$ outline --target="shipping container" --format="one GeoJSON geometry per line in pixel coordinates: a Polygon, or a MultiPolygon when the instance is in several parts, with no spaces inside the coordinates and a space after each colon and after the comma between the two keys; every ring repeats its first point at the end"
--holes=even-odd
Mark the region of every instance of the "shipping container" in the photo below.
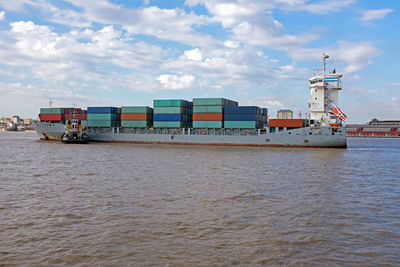
{"type": "Polygon", "coordinates": [[[128,121],[152,121],[153,117],[153,115],[144,113],[135,113],[137,114],[129,113],[122,113],[121,116],[121,121],[127,120],[128,121]]]}
{"type": "Polygon", "coordinates": [[[161,100],[154,100],[153,102],[153,106],[156,107],[187,107],[188,103],[188,101],[179,99],[163,99],[161,100]]]}
{"type": "Polygon", "coordinates": [[[223,119],[223,114],[221,113],[194,113],[193,116],[193,121],[222,121],[223,119]]]}
{"type": "Polygon", "coordinates": [[[207,105],[202,106],[198,106],[194,105],[193,110],[193,114],[198,113],[223,113],[223,106],[205,106],[207,105]]]}
{"type": "Polygon", "coordinates": [[[65,119],[68,120],[76,119],[79,120],[87,120],[87,114],[65,114],[65,119]]]}
{"type": "Polygon", "coordinates": [[[154,121],[153,124],[154,128],[181,128],[190,127],[188,123],[187,122],[173,121],[154,121]]]}
{"type": "Polygon", "coordinates": [[[121,122],[121,127],[141,128],[148,128],[152,126],[152,122],[151,121],[139,120],[124,120],[122,121],[121,122]]]}
{"type": "Polygon", "coordinates": [[[223,128],[223,121],[193,121],[193,128],[223,128]]]}
{"type": "Polygon", "coordinates": [[[261,125],[259,121],[224,121],[224,127],[227,128],[232,128],[249,129],[253,129],[260,128],[261,125]]]}
{"type": "Polygon", "coordinates": [[[232,114],[240,113],[241,114],[261,114],[261,110],[259,107],[255,106],[240,106],[236,107],[224,107],[224,113],[227,114],[227,113],[232,114]]]}
{"type": "Polygon", "coordinates": [[[153,120],[156,121],[188,121],[189,116],[185,115],[177,114],[154,114],[154,116],[153,120]]]}
{"type": "Polygon", "coordinates": [[[114,107],[88,107],[87,111],[88,111],[89,115],[90,113],[97,114],[119,114],[120,112],[120,108],[114,107]]]}
{"type": "Polygon", "coordinates": [[[257,114],[243,113],[245,114],[237,113],[225,113],[224,116],[224,120],[227,121],[261,121],[261,116],[257,114]]]}
{"type": "Polygon", "coordinates": [[[304,123],[305,123],[304,120],[300,119],[270,119],[269,122],[269,127],[281,127],[298,128],[303,127],[304,123]]]}
{"type": "Polygon", "coordinates": [[[122,107],[121,108],[121,114],[128,113],[136,114],[140,113],[151,114],[153,113],[153,109],[151,107],[145,106],[124,106],[122,107]]]}
{"type": "Polygon", "coordinates": [[[262,115],[267,116],[268,114],[268,108],[261,108],[261,111],[262,115]]]}
{"type": "Polygon", "coordinates": [[[79,108],[64,108],[64,114],[81,114],[82,110],[79,108]]]}
{"type": "Polygon", "coordinates": [[[44,114],[45,115],[50,114],[48,115],[53,114],[64,114],[64,108],[40,108],[40,114],[44,114]]]}
{"type": "Polygon", "coordinates": [[[87,120],[90,121],[96,120],[103,121],[109,120],[110,121],[115,121],[119,120],[119,115],[117,114],[110,114],[102,113],[104,114],[98,113],[100,114],[92,113],[88,113],[87,116],[87,120]]]}
{"type": "Polygon", "coordinates": [[[87,123],[88,127],[120,127],[120,121],[102,120],[104,121],[98,120],[88,120],[87,123]]]}
{"type": "Polygon", "coordinates": [[[154,114],[186,114],[186,109],[188,108],[182,107],[155,107],[154,110],[154,114]]]}
{"type": "Polygon", "coordinates": [[[230,100],[223,98],[194,98],[193,101],[193,107],[200,106],[238,106],[238,102],[230,100]]]}
{"type": "Polygon", "coordinates": [[[43,121],[65,121],[65,115],[61,114],[40,114],[39,117],[40,115],[40,120],[43,121]]]}

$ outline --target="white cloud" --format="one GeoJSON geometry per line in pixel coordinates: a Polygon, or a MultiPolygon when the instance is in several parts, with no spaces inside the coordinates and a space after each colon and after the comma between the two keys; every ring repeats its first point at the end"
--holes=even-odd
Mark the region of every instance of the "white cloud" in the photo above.
{"type": "Polygon", "coordinates": [[[236,41],[228,40],[227,39],[224,43],[225,46],[229,48],[236,48],[240,47],[240,43],[236,41]]]}
{"type": "Polygon", "coordinates": [[[0,11],[0,21],[1,21],[5,19],[5,11],[0,11]]]}
{"type": "Polygon", "coordinates": [[[212,1],[206,0],[186,0],[185,4],[189,6],[204,5],[212,14],[224,19],[225,26],[235,22],[235,19],[241,16],[250,16],[268,10],[279,9],[289,11],[304,11],[316,14],[325,14],[339,11],[344,8],[348,7],[356,2],[356,0],[337,0],[335,1],[327,0],[309,3],[312,1],[306,0],[271,0],[267,1],[251,0],[239,0],[228,2],[224,0],[216,0],[212,1]]]}
{"type": "Polygon", "coordinates": [[[14,11],[20,11],[24,9],[24,6],[28,4],[33,5],[35,4],[34,1],[30,0],[11,0],[13,1],[7,0],[0,0],[0,6],[5,9],[7,10],[14,11]]]}
{"type": "Polygon", "coordinates": [[[388,14],[394,11],[393,9],[377,9],[375,10],[366,10],[361,12],[362,14],[361,18],[360,16],[360,21],[364,22],[368,22],[374,20],[381,19],[385,18],[388,14]]]}
{"type": "Polygon", "coordinates": [[[335,55],[337,58],[347,63],[347,68],[346,66],[345,71],[351,73],[359,70],[371,64],[373,58],[381,54],[381,51],[368,42],[359,42],[355,43],[344,41],[339,41],[339,47],[336,52],[335,55]]]}
{"type": "Polygon", "coordinates": [[[188,60],[197,61],[202,61],[203,57],[201,52],[197,47],[196,49],[190,50],[188,50],[184,51],[184,58],[185,56],[188,60]]]}
{"type": "Polygon", "coordinates": [[[243,22],[233,28],[233,38],[243,43],[246,43],[255,46],[263,46],[280,50],[289,50],[296,47],[309,43],[319,38],[318,34],[311,33],[307,33],[303,34],[297,36],[284,33],[281,26],[278,22],[274,20],[270,20],[268,24],[263,26],[259,25],[251,24],[248,22],[243,22]]]}
{"type": "Polygon", "coordinates": [[[184,75],[180,77],[176,75],[166,74],[162,74],[164,75],[160,75],[157,79],[164,88],[174,90],[179,90],[190,87],[194,81],[195,80],[194,76],[190,75],[184,75]]]}

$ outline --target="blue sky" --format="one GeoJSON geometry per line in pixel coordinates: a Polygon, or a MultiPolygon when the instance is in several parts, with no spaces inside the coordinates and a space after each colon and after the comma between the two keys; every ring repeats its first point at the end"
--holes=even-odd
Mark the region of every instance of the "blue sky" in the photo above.
{"type": "Polygon", "coordinates": [[[99,106],[152,105],[153,99],[177,98],[190,100],[195,97],[224,97],[238,101],[242,105],[256,105],[269,108],[271,117],[275,117],[277,109],[286,108],[305,114],[309,95],[308,78],[313,75],[313,70],[321,67],[320,59],[323,52],[329,54],[328,68],[343,73],[343,89],[339,95],[339,106],[348,116],[348,123],[366,122],[373,118],[384,119],[400,119],[400,70],[398,60],[400,56],[400,36],[397,28],[400,24],[399,1],[345,0],[328,1],[324,0],[246,0],[228,1],[184,0],[180,1],[154,0],[137,1],[119,0],[0,0],[0,116],[18,115],[35,118],[41,107],[46,107],[51,97],[54,106],[99,106]]]}

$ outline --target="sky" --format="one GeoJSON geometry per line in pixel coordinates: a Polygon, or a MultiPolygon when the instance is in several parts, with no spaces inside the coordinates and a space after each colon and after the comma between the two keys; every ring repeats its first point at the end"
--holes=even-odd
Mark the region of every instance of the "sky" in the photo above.
{"type": "Polygon", "coordinates": [[[400,1],[394,0],[238,0],[234,1],[218,0],[56,0],[0,0],[0,117],[18,115],[24,118],[36,118],[40,107],[48,107],[50,98],[54,107],[67,107],[153,105],[153,99],[192,99],[198,97],[222,97],[238,101],[240,105],[255,105],[268,108],[271,119],[279,109],[292,109],[295,114],[308,112],[309,85],[308,80],[321,65],[322,53],[328,53],[327,68],[343,74],[342,83],[343,89],[339,93],[339,107],[348,116],[347,123],[365,123],[374,118],[382,120],[400,120],[400,33],[400,1]]]}

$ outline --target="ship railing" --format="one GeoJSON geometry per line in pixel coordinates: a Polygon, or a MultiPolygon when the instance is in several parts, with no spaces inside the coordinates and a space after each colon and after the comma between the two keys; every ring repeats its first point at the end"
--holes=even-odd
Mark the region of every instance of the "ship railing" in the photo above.
{"type": "MultiPolygon", "coordinates": [[[[189,135],[187,134],[193,135],[231,135],[235,136],[242,135],[261,135],[266,134],[267,131],[264,129],[233,129],[221,128],[223,129],[217,128],[129,128],[123,127],[118,133],[125,134],[155,134],[178,135],[182,134],[189,135]]],[[[109,129],[105,128],[99,128],[98,131],[104,133],[110,131],[109,129]]]]}
{"type": "Polygon", "coordinates": [[[99,132],[102,133],[114,133],[118,132],[120,134],[156,134],[175,135],[179,135],[183,134],[188,135],[228,135],[232,136],[255,135],[262,135],[267,133],[266,129],[244,129],[212,128],[135,128],[121,127],[119,131],[114,131],[110,128],[94,127],[88,127],[87,131],[91,133],[99,132]]]}

